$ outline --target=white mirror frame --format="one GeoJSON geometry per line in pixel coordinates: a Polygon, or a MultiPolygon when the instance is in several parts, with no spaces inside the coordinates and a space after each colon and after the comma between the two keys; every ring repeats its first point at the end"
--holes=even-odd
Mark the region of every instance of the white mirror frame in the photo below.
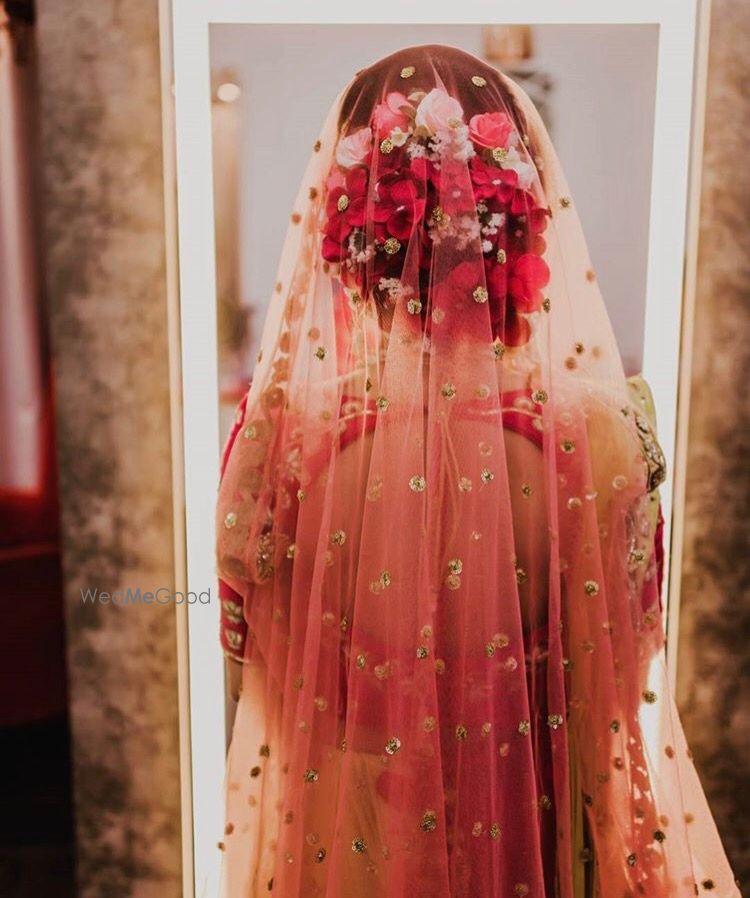
{"type": "MultiPolygon", "coordinates": [[[[219,466],[219,420],[209,26],[213,24],[467,24],[658,24],[658,57],[650,211],[643,372],[654,393],[660,437],[672,475],[661,489],[666,522],[665,541],[677,563],[664,572],[669,591],[670,662],[674,670],[682,534],[681,529],[697,225],[709,0],[575,0],[531,0],[511,6],[483,0],[405,6],[400,0],[380,0],[376,7],[363,7],[341,0],[285,0],[284,5],[233,0],[160,0],[169,302],[176,579],[178,589],[211,590],[216,595],[214,560],[214,512],[219,466]]],[[[222,854],[216,849],[224,827],[222,786],[225,760],[225,728],[223,659],[218,640],[219,600],[208,605],[178,606],[178,645],[182,792],[183,896],[217,896],[222,854]]]]}

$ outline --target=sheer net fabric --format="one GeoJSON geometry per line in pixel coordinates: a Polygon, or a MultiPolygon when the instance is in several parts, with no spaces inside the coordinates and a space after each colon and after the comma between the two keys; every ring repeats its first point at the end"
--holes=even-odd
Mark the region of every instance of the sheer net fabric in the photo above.
{"type": "Polygon", "coordinates": [[[241,597],[248,634],[244,646],[243,686],[228,763],[224,887],[226,896],[482,896],[681,896],[738,894],[687,749],[665,675],[654,544],[660,454],[647,423],[630,402],[621,363],[570,194],[544,126],[524,92],[497,71],[451,47],[418,47],[400,52],[359,73],[331,109],[311,158],[294,207],[253,381],[227,461],[218,502],[218,565],[221,578],[241,597]]]}

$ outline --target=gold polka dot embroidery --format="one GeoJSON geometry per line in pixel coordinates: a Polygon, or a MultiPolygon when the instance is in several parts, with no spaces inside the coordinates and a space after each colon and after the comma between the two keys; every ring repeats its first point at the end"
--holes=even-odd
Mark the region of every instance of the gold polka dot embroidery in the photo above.
{"type": "Polygon", "coordinates": [[[403,79],[407,79],[412,77],[416,72],[416,67],[412,65],[401,68],[400,77],[403,79]]]}
{"type": "Polygon", "coordinates": [[[480,88],[485,87],[487,83],[486,79],[482,76],[478,75],[471,76],[471,81],[473,85],[480,88]]]}
{"type": "Polygon", "coordinates": [[[570,207],[572,203],[571,198],[567,196],[562,196],[564,197],[560,197],[559,202],[561,208],[566,209],[570,207]]]}

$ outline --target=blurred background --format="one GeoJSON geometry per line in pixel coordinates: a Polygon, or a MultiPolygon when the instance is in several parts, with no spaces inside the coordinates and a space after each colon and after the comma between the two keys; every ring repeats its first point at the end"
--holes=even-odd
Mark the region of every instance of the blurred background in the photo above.
{"type": "MultiPolygon", "coordinates": [[[[81,588],[174,587],[172,470],[159,21],[158,0],[36,0],[0,0],[0,664],[0,738],[5,762],[0,773],[0,896],[176,896],[181,894],[180,793],[174,605],[130,608],[81,603],[81,588]]],[[[399,46],[428,42],[454,43],[491,60],[525,85],[546,117],[581,214],[598,274],[629,373],[640,370],[658,32],[653,27],[337,27],[336,53],[321,55],[316,27],[213,27],[211,34],[221,387],[227,409],[246,387],[297,179],[330,101],[356,70],[399,46]],[[267,177],[272,170],[293,172],[291,180],[267,177]]],[[[750,878],[750,809],[744,797],[750,784],[750,639],[750,390],[750,172],[742,163],[750,141],[750,6],[742,0],[713,0],[701,206],[677,692],[689,740],[738,877],[750,878]]]]}

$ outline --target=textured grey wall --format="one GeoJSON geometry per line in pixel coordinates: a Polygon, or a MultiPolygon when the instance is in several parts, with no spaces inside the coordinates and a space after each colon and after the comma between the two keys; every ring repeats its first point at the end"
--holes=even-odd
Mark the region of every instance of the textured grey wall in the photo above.
{"type": "Polygon", "coordinates": [[[750,5],[746,0],[713,0],[696,314],[688,467],[686,530],[680,635],[678,695],[690,744],[737,876],[746,883],[750,880],[750,684],[750,396],[750,169],[746,163],[750,137],[750,5]]]}
{"type": "Polygon", "coordinates": [[[157,0],[40,0],[38,26],[47,279],[55,369],[74,760],[75,815],[77,824],[79,896],[169,898],[181,894],[174,606],[119,607],[82,604],[79,589],[173,586],[171,490],[157,0]]]}

